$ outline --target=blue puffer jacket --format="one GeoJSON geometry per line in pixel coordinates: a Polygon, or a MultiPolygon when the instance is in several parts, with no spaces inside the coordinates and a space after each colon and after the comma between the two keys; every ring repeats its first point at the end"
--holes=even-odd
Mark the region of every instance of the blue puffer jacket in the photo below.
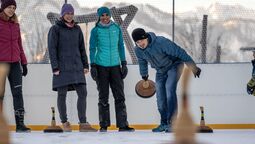
{"type": "Polygon", "coordinates": [[[153,33],[149,31],[149,36],[150,42],[147,47],[148,48],[142,49],[137,46],[135,48],[135,52],[138,59],[139,66],[140,68],[140,72],[141,76],[149,75],[148,74],[148,61],[151,65],[151,67],[156,69],[158,74],[159,73],[164,73],[174,66],[176,66],[181,63],[184,62],[188,64],[188,65],[193,64],[191,65],[195,64],[191,57],[187,54],[185,50],[184,50],[173,42],[166,38],[162,36],[157,36],[153,33]]]}
{"type": "Polygon", "coordinates": [[[111,21],[111,22],[108,26],[104,26],[99,23],[93,28],[91,32],[90,43],[90,59],[91,63],[94,63],[98,65],[108,67],[120,65],[120,61],[125,61],[125,52],[122,34],[120,27],[118,25],[111,21]]]}

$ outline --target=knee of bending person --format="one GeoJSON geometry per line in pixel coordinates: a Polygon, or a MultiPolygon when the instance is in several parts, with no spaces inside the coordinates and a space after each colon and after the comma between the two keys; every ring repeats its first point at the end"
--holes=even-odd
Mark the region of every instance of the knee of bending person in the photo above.
{"type": "Polygon", "coordinates": [[[171,83],[166,83],[166,87],[165,85],[167,91],[168,90],[171,92],[175,92],[177,87],[177,82],[169,82],[171,83]]]}
{"type": "Polygon", "coordinates": [[[172,87],[172,88],[167,89],[166,93],[167,91],[167,95],[171,95],[176,94],[176,87],[172,87]]]}

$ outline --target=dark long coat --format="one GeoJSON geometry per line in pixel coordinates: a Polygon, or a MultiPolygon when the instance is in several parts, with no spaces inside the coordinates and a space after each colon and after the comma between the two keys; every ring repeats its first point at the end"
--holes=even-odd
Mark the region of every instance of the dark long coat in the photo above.
{"type": "Polygon", "coordinates": [[[71,28],[66,26],[66,25],[62,20],[58,20],[56,24],[51,27],[48,34],[48,46],[50,58],[52,69],[53,72],[57,70],[61,70],[59,75],[53,75],[53,90],[57,90],[58,87],[67,86],[69,86],[69,90],[73,90],[72,87],[73,84],[86,84],[86,82],[84,72],[84,68],[85,68],[89,69],[87,56],[85,48],[83,35],[80,27],[76,24],[75,25],[75,26],[71,28]]]}

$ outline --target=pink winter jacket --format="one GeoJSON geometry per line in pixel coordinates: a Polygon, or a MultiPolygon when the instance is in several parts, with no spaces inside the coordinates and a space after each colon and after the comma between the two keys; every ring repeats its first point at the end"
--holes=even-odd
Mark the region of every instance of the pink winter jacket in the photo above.
{"type": "Polygon", "coordinates": [[[26,56],[25,56],[22,45],[20,30],[19,24],[11,21],[6,21],[2,18],[0,16],[0,62],[6,62],[11,63],[21,61],[21,64],[27,64],[26,56]]]}

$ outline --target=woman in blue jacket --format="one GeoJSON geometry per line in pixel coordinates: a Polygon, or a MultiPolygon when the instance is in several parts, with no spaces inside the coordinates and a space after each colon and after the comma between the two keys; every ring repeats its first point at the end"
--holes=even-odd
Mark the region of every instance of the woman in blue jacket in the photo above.
{"type": "Polygon", "coordinates": [[[109,86],[111,88],[115,102],[116,120],[119,131],[134,131],[134,129],[128,126],[124,90],[124,84],[123,80],[126,76],[128,71],[126,64],[125,52],[122,34],[120,27],[117,24],[110,20],[111,16],[110,10],[106,7],[102,7],[97,10],[97,12],[99,19],[95,27],[91,30],[90,45],[90,52],[91,70],[91,74],[92,78],[96,81],[99,94],[99,104],[98,102],[99,111],[100,131],[105,133],[110,125],[110,121],[109,98],[109,86]]]}
{"type": "Polygon", "coordinates": [[[139,66],[140,70],[140,74],[144,80],[147,80],[149,76],[148,73],[148,61],[151,65],[151,67],[156,69],[156,84],[157,104],[161,119],[160,125],[156,128],[152,129],[153,132],[160,132],[164,131],[167,132],[171,132],[171,121],[174,115],[177,110],[177,101],[176,90],[178,81],[181,75],[184,63],[191,69],[195,76],[195,77],[199,77],[201,70],[194,62],[190,56],[180,47],[173,42],[166,38],[162,36],[157,36],[151,32],[146,33],[144,29],[138,28],[132,31],[132,37],[135,43],[136,43],[135,52],[138,59],[139,66]]]}

